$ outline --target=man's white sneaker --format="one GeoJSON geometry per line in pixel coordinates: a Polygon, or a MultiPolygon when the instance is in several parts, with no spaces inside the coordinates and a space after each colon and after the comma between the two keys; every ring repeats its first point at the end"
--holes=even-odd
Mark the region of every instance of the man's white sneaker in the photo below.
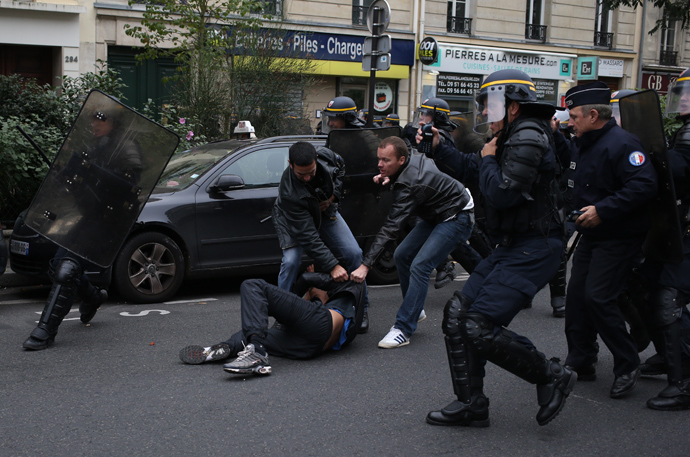
{"type": "Polygon", "coordinates": [[[401,346],[408,345],[410,340],[402,331],[392,326],[387,335],[378,343],[378,347],[383,348],[396,348],[401,346]]]}
{"type": "Polygon", "coordinates": [[[424,309],[423,308],[420,314],[419,313],[418,323],[424,321],[427,317],[427,316],[424,309]]]}

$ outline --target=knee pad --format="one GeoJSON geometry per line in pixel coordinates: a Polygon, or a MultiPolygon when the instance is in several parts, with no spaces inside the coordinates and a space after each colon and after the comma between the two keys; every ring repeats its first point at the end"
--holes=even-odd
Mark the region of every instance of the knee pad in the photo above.
{"type": "Polygon", "coordinates": [[[444,310],[444,315],[442,323],[442,331],[447,335],[456,335],[460,333],[460,329],[459,325],[461,315],[468,311],[470,303],[469,299],[459,291],[455,291],[453,295],[446,304],[444,310]]]}
{"type": "Polygon", "coordinates": [[[67,287],[74,287],[78,285],[82,272],[82,268],[79,262],[69,257],[61,258],[55,269],[55,278],[54,276],[55,283],[67,287]]]}
{"type": "Polygon", "coordinates": [[[478,313],[464,313],[460,318],[459,326],[461,334],[465,342],[473,348],[480,354],[485,356],[489,351],[494,339],[494,332],[495,324],[483,315],[478,313]]]}
{"type": "Polygon", "coordinates": [[[657,291],[654,297],[655,321],[660,328],[673,323],[680,319],[684,301],[682,294],[677,289],[671,288],[662,288],[657,291]]]}

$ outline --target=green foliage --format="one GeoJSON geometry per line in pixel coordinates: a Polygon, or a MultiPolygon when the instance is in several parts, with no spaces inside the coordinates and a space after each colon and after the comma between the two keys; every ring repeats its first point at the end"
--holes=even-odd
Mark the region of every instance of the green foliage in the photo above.
{"type": "MultiPolygon", "coordinates": [[[[664,132],[667,139],[672,138],[676,131],[682,126],[683,122],[679,120],[677,116],[670,117],[668,116],[664,116],[663,119],[664,132]]],[[[664,95],[660,95],[659,98],[660,100],[661,112],[665,114],[666,102],[668,97],[664,95]]]]}
{"type": "Polygon", "coordinates": [[[207,138],[202,134],[198,133],[200,125],[197,119],[183,117],[175,107],[169,106],[159,107],[150,98],[144,107],[142,112],[145,116],[158,122],[171,131],[177,134],[180,139],[176,152],[187,150],[207,142],[207,138]]]}
{"type": "Polygon", "coordinates": [[[143,59],[167,55],[173,56],[180,65],[175,81],[176,87],[174,97],[180,114],[197,122],[197,133],[211,139],[229,137],[238,120],[250,120],[255,127],[258,136],[268,136],[286,132],[288,118],[304,118],[301,102],[305,88],[311,85],[314,79],[308,75],[313,65],[309,59],[290,59],[289,50],[278,20],[263,9],[266,5],[262,0],[188,0],[182,3],[175,0],[160,0],[155,6],[149,5],[140,26],[129,26],[125,33],[140,40],[145,46],[145,51],[138,57],[143,59]],[[260,29],[263,21],[272,21],[272,29],[260,29]],[[167,48],[160,47],[165,43],[174,45],[167,48]]]}
{"type": "MultiPolygon", "coordinates": [[[[650,35],[661,29],[666,30],[666,21],[671,20],[677,20],[681,21],[681,28],[687,28],[690,24],[690,1],[686,0],[651,0],[650,3],[655,7],[660,9],[664,12],[664,16],[656,21],[656,26],[649,31],[650,35]]],[[[612,10],[622,6],[627,6],[635,8],[643,6],[644,0],[600,0],[606,8],[612,10]]]]}

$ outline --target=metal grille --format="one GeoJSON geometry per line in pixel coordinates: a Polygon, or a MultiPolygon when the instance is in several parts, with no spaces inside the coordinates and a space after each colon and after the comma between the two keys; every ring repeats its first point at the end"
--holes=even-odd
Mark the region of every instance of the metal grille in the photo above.
{"type": "Polygon", "coordinates": [[[594,46],[605,47],[609,49],[613,48],[613,33],[601,32],[594,32],[594,46]]]}
{"type": "Polygon", "coordinates": [[[471,35],[471,24],[472,20],[471,18],[453,17],[449,15],[447,19],[447,31],[450,33],[455,33],[462,34],[471,35]]]}
{"type": "Polygon", "coordinates": [[[544,25],[526,24],[525,34],[525,38],[531,40],[537,40],[542,42],[546,42],[546,34],[547,26],[544,25]]]}

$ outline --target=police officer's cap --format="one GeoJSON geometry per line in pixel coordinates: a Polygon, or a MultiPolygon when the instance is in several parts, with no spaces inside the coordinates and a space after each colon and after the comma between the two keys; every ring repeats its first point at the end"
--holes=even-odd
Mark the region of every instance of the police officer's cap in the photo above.
{"type": "Polygon", "coordinates": [[[332,99],[324,109],[323,114],[331,117],[338,116],[342,116],[347,113],[351,113],[356,116],[357,112],[357,108],[355,102],[351,98],[344,96],[339,96],[332,99]]]}
{"type": "Polygon", "coordinates": [[[594,81],[594,82],[574,87],[568,90],[566,94],[565,103],[568,108],[571,109],[575,107],[586,105],[606,105],[610,104],[611,98],[611,93],[610,89],[606,83],[599,81],[594,81]]]}
{"type": "Polygon", "coordinates": [[[477,100],[481,103],[491,89],[497,86],[504,86],[505,97],[509,99],[520,103],[527,102],[537,102],[537,97],[536,86],[530,77],[522,71],[511,69],[496,71],[488,76],[480,87],[480,91],[477,100]]]}

